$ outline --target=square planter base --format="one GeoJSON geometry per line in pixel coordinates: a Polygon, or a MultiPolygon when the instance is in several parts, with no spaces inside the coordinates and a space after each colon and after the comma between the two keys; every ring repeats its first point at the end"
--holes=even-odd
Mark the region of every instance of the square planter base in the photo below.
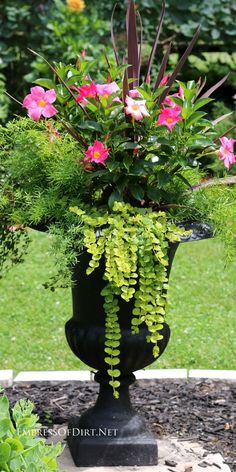
{"type": "Polygon", "coordinates": [[[116,430],[103,428],[91,429],[82,429],[78,428],[78,424],[79,418],[74,418],[69,422],[67,441],[74,462],[77,467],[117,466],[143,466],[156,465],[158,461],[158,456],[157,443],[154,437],[148,431],[137,436],[129,436],[116,435],[116,430]]]}

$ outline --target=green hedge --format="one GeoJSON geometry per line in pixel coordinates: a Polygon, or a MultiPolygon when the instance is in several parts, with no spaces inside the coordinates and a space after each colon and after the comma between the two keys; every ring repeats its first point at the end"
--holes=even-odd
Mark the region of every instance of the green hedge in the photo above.
{"type": "MultiPolygon", "coordinates": [[[[31,48],[41,53],[50,60],[75,61],[78,54],[85,48],[88,55],[98,58],[105,46],[109,53],[109,23],[115,0],[100,0],[97,4],[92,0],[85,0],[86,6],[84,12],[72,12],[68,8],[65,0],[30,0],[2,0],[0,14],[0,120],[4,121],[12,117],[13,112],[19,113],[20,109],[3,94],[5,89],[20,100],[28,91],[30,84],[41,75],[47,74],[44,63],[31,55],[27,48],[31,48]]],[[[185,47],[200,22],[202,26],[200,38],[194,50],[195,57],[191,58],[189,65],[185,70],[184,81],[192,76],[205,75],[211,70],[209,80],[213,82],[230,70],[234,72],[229,80],[230,85],[235,87],[236,79],[236,53],[233,53],[233,39],[236,33],[236,3],[226,0],[199,0],[180,2],[176,0],[167,0],[167,14],[161,39],[162,47],[168,39],[172,38],[174,52],[180,54],[185,47]]],[[[149,49],[148,44],[153,39],[161,9],[161,0],[137,0],[136,4],[142,15],[145,45],[143,61],[147,60],[149,49]]],[[[118,34],[121,45],[124,38],[122,32],[124,28],[124,18],[127,2],[118,0],[115,18],[115,28],[118,34]]],[[[231,94],[230,90],[226,93],[231,94]]]]}

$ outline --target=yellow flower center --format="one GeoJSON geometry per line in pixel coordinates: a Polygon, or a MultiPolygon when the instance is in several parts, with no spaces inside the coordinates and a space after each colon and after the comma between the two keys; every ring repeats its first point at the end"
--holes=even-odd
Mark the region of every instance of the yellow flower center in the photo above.
{"type": "Polygon", "coordinates": [[[101,155],[99,151],[95,151],[94,154],[94,158],[97,159],[101,156],[99,155],[101,155]]]}
{"type": "Polygon", "coordinates": [[[224,154],[228,154],[228,150],[226,149],[224,149],[223,152],[224,154]]]}
{"type": "Polygon", "coordinates": [[[167,118],[166,122],[167,120],[167,123],[172,123],[173,121],[173,119],[171,118],[167,118]]]}
{"type": "Polygon", "coordinates": [[[46,103],[44,100],[38,100],[38,106],[43,107],[45,107],[46,103]]]}
{"type": "Polygon", "coordinates": [[[133,106],[132,104],[132,109],[135,111],[139,110],[139,105],[135,104],[133,106]]]}

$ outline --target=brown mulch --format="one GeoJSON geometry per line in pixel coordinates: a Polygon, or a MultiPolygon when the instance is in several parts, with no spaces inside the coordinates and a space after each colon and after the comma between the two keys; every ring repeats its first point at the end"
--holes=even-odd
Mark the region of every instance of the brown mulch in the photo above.
{"type": "MultiPolygon", "coordinates": [[[[232,471],[236,471],[236,382],[204,380],[191,380],[187,382],[183,380],[139,380],[130,388],[133,406],[145,417],[152,431],[159,437],[170,434],[186,440],[196,440],[203,444],[206,449],[212,452],[220,452],[232,471]]],[[[15,385],[6,391],[12,403],[21,398],[27,398],[33,401],[42,424],[45,425],[66,423],[71,416],[79,415],[89,407],[93,405],[98,391],[98,385],[94,382],[77,382],[71,383],[67,382],[62,384],[54,384],[44,383],[28,385],[15,385]]]]}

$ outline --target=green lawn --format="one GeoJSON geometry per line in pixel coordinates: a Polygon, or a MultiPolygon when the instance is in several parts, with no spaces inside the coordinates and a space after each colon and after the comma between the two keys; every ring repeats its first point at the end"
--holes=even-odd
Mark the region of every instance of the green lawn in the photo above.
{"type": "MultiPolygon", "coordinates": [[[[190,368],[236,369],[236,290],[235,286],[236,276],[236,261],[225,269],[223,250],[220,244],[214,240],[183,244],[179,247],[173,266],[170,283],[170,305],[167,318],[172,330],[172,336],[166,352],[160,360],[154,363],[151,367],[171,368],[192,367],[190,368]]],[[[13,269],[0,283],[0,369],[29,370],[53,370],[86,368],[72,353],[67,345],[64,334],[64,322],[71,317],[71,299],[70,290],[61,289],[53,293],[42,288],[41,284],[47,280],[52,270],[53,263],[48,252],[48,236],[34,232],[30,253],[25,263],[13,269]]]]}

